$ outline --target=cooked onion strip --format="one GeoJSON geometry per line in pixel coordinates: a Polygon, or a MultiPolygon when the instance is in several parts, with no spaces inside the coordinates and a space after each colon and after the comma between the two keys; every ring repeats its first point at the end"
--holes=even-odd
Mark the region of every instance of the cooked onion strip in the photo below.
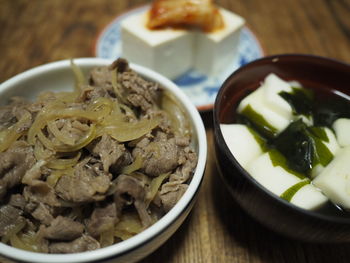
{"type": "Polygon", "coordinates": [[[135,211],[133,212],[124,212],[121,217],[121,220],[116,224],[114,232],[114,235],[119,238],[123,240],[125,240],[129,238],[142,231],[143,229],[141,222],[137,213],[135,211]]]}
{"type": "Polygon", "coordinates": [[[73,167],[78,161],[81,155],[81,152],[78,152],[76,156],[72,158],[66,159],[54,159],[52,160],[46,165],[47,167],[52,169],[63,170],[73,167]]]}
{"type": "Polygon", "coordinates": [[[94,124],[92,124],[88,133],[74,145],[54,145],[54,150],[58,152],[73,152],[79,150],[89,144],[95,137],[96,133],[96,129],[94,124]]]}
{"type": "Polygon", "coordinates": [[[49,111],[39,114],[34,122],[28,132],[28,143],[34,145],[35,141],[35,138],[40,131],[42,129],[46,126],[48,122],[59,119],[70,118],[81,118],[96,122],[102,120],[108,112],[103,107],[99,107],[100,111],[95,108],[95,110],[85,110],[73,108],[64,109],[56,108],[50,109],[49,111]]]}
{"type": "Polygon", "coordinates": [[[58,181],[61,177],[66,175],[71,176],[75,175],[74,174],[74,169],[72,168],[68,168],[64,170],[55,170],[46,178],[46,182],[51,186],[54,187],[58,181]]]}
{"type": "Polygon", "coordinates": [[[143,119],[139,121],[131,122],[121,122],[116,125],[104,127],[100,131],[104,132],[108,134],[113,138],[120,142],[123,142],[135,140],[148,133],[152,130],[157,126],[158,126],[160,122],[160,118],[156,117],[149,119],[143,119]]]}
{"type": "Polygon", "coordinates": [[[143,161],[143,160],[140,154],[138,154],[135,159],[134,162],[127,166],[124,166],[121,171],[122,174],[130,174],[136,171],[142,167],[143,161]]]}
{"type": "Polygon", "coordinates": [[[156,177],[152,180],[150,185],[149,190],[147,193],[146,200],[147,198],[147,206],[152,202],[156,195],[158,191],[164,180],[168,178],[170,174],[171,173],[165,173],[156,177]]]}
{"type": "Polygon", "coordinates": [[[81,86],[85,84],[85,80],[84,75],[80,67],[76,66],[76,65],[72,59],[71,58],[70,63],[71,67],[74,74],[75,80],[75,90],[76,94],[80,94],[81,90],[81,86]]]}
{"type": "Polygon", "coordinates": [[[6,244],[11,238],[11,237],[15,235],[20,231],[26,226],[26,222],[24,218],[20,217],[13,226],[12,224],[11,227],[8,229],[7,230],[5,235],[1,238],[1,242],[6,244]]]}
{"type": "Polygon", "coordinates": [[[18,133],[17,133],[14,128],[10,127],[3,136],[0,141],[0,152],[2,152],[8,149],[13,143],[14,142],[24,134],[24,132],[18,133]]]}
{"type": "Polygon", "coordinates": [[[182,105],[177,102],[173,95],[168,92],[165,92],[163,97],[162,100],[162,107],[168,114],[169,119],[171,120],[171,124],[172,128],[173,129],[180,135],[184,136],[188,136],[191,135],[191,126],[186,115],[182,105]]]}
{"type": "Polygon", "coordinates": [[[27,111],[20,120],[5,130],[1,131],[0,134],[0,152],[2,152],[8,149],[12,144],[14,142],[23,135],[25,134],[25,131],[18,131],[21,126],[26,122],[31,119],[31,114],[27,111]]]}
{"type": "Polygon", "coordinates": [[[75,138],[70,137],[63,133],[57,128],[56,121],[49,121],[47,125],[48,130],[60,141],[68,145],[74,145],[75,140],[73,139],[75,138]]]}
{"type": "Polygon", "coordinates": [[[14,247],[25,250],[35,252],[41,252],[40,245],[37,239],[37,235],[33,232],[30,232],[26,234],[20,234],[22,235],[17,234],[13,235],[10,240],[11,245],[14,247]]]}
{"type": "Polygon", "coordinates": [[[114,226],[111,227],[111,228],[101,233],[99,242],[100,242],[101,247],[106,247],[112,245],[114,242],[114,226]]]}

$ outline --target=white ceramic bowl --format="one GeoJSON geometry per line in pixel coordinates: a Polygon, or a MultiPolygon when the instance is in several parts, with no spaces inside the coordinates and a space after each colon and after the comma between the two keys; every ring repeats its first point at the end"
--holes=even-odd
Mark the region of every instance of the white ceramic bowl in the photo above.
{"type": "MultiPolygon", "coordinates": [[[[170,91],[183,105],[188,115],[193,126],[195,147],[198,155],[198,163],[195,172],[187,190],[177,204],[165,215],[156,223],[142,232],[127,240],[108,247],[82,253],[68,254],[50,254],[29,252],[22,250],[0,243],[0,254],[3,259],[24,262],[41,262],[45,263],[62,262],[68,262],[72,263],[79,262],[134,262],[143,258],[161,246],[178,228],[189,213],[194,203],[200,187],[203,178],[207,153],[207,144],[205,130],[202,120],[197,110],[188,98],[174,83],[155,72],[141,66],[131,64],[130,67],[146,79],[160,83],[162,87],[170,91]]],[[[32,69],[18,75],[4,82],[0,86],[0,104],[4,105],[11,96],[22,96],[27,98],[34,99],[41,92],[47,90],[55,91],[72,90],[74,84],[74,80],[69,60],[64,60],[43,65],[32,69]]],[[[101,66],[108,65],[113,61],[95,58],[81,58],[73,60],[85,73],[96,66],[101,66]]]]}

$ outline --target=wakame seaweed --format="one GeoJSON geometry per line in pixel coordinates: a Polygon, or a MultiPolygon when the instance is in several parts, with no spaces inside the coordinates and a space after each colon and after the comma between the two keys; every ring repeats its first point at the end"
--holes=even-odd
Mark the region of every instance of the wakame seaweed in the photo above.
{"type": "Polygon", "coordinates": [[[321,126],[326,126],[331,128],[334,121],[338,119],[339,118],[350,118],[350,105],[349,100],[347,100],[341,97],[336,97],[338,98],[333,98],[330,100],[325,101],[321,104],[316,107],[313,113],[314,125],[321,126]]]}
{"type": "Polygon", "coordinates": [[[274,139],[270,143],[270,145],[275,148],[279,151],[285,156],[288,161],[288,166],[298,172],[303,173],[307,173],[312,168],[314,152],[315,148],[314,143],[311,136],[308,135],[307,127],[300,118],[298,121],[293,122],[283,131],[274,139]]]}
{"type": "Polygon", "coordinates": [[[312,114],[312,108],[314,95],[312,91],[303,88],[299,88],[293,87],[291,92],[287,92],[283,91],[279,93],[280,96],[289,103],[292,108],[294,116],[295,115],[300,114],[304,115],[309,116],[312,114]]]}
{"type": "Polygon", "coordinates": [[[328,141],[328,138],[324,129],[317,127],[309,127],[300,119],[293,122],[274,139],[270,141],[270,145],[282,153],[288,161],[288,166],[295,171],[302,173],[309,174],[312,168],[319,164],[325,166],[333,159],[333,155],[324,143],[323,141],[328,141]]]}

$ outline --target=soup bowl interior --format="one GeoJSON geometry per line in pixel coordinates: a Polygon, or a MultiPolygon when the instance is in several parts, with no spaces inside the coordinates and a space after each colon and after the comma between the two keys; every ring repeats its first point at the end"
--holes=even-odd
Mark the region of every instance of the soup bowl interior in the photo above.
{"type": "Polygon", "coordinates": [[[341,242],[350,241],[350,215],[332,207],[321,212],[311,211],[300,208],[274,195],[259,183],[242,168],[230,151],[224,139],[220,128],[220,124],[236,123],[236,110],[240,101],[248,94],[258,88],[268,74],[274,73],[286,81],[297,81],[307,88],[311,88],[316,92],[324,95],[325,99],[331,93],[342,96],[349,99],[350,91],[349,81],[350,71],[350,66],[346,64],[330,59],[315,56],[290,54],[292,55],[279,55],[263,58],[250,63],[235,71],[223,84],[217,96],[214,108],[214,119],[215,147],[216,159],[222,179],[234,198],[244,210],[265,226],[277,232],[296,239],[315,242],[341,242]]]}
{"type": "MultiPolygon", "coordinates": [[[[86,252],[70,254],[50,254],[30,252],[22,250],[0,243],[0,254],[3,259],[11,262],[11,260],[25,262],[44,262],[48,263],[55,262],[134,262],[139,260],[151,253],[164,243],[178,228],[189,213],[193,206],[202,181],[206,161],[207,147],[205,129],[199,113],[195,107],[186,96],[174,83],[155,72],[141,66],[130,64],[131,68],[144,78],[158,83],[173,95],[183,107],[192,126],[193,144],[195,150],[198,156],[198,160],[196,168],[187,190],[175,206],[158,221],[154,224],[140,233],[126,240],[104,248],[86,252]]],[[[39,93],[45,91],[71,91],[74,86],[74,77],[69,60],[64,60],[37,67],[22,73],[4,82],[0,86],[0,105],[6,104],[11,96],[21,96],[33,101],[39,93]]],[[[81,58],[74,59],[74,63],[86,74],[93,68],[97,66],[105,66],[110,65],[113,61],[95,58],[81,58]]]]}

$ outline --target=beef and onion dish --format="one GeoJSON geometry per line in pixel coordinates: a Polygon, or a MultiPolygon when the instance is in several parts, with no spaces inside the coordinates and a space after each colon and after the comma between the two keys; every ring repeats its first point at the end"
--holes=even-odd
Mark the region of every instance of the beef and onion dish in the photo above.
{"type": "Polygon", "coordinates": [[[76,80],[74,91],[56,93],[48,91],[40,94],[34,102],[15,96],[8,105],[0,107],[0,236],[3,243],[25,250],[46,253],[76,253],[105,247],[129,238],[155,223],[176,204],[186,190],[191,179],[197,163],[197,155],[193,146],[191,126],[182,107],[172,95],[157,84],[144,79],[130,69],[127,61],[118,58],[111,66],[93,68],[86,80],[80,69],[72,63],[72,67],[76,80]]]}

